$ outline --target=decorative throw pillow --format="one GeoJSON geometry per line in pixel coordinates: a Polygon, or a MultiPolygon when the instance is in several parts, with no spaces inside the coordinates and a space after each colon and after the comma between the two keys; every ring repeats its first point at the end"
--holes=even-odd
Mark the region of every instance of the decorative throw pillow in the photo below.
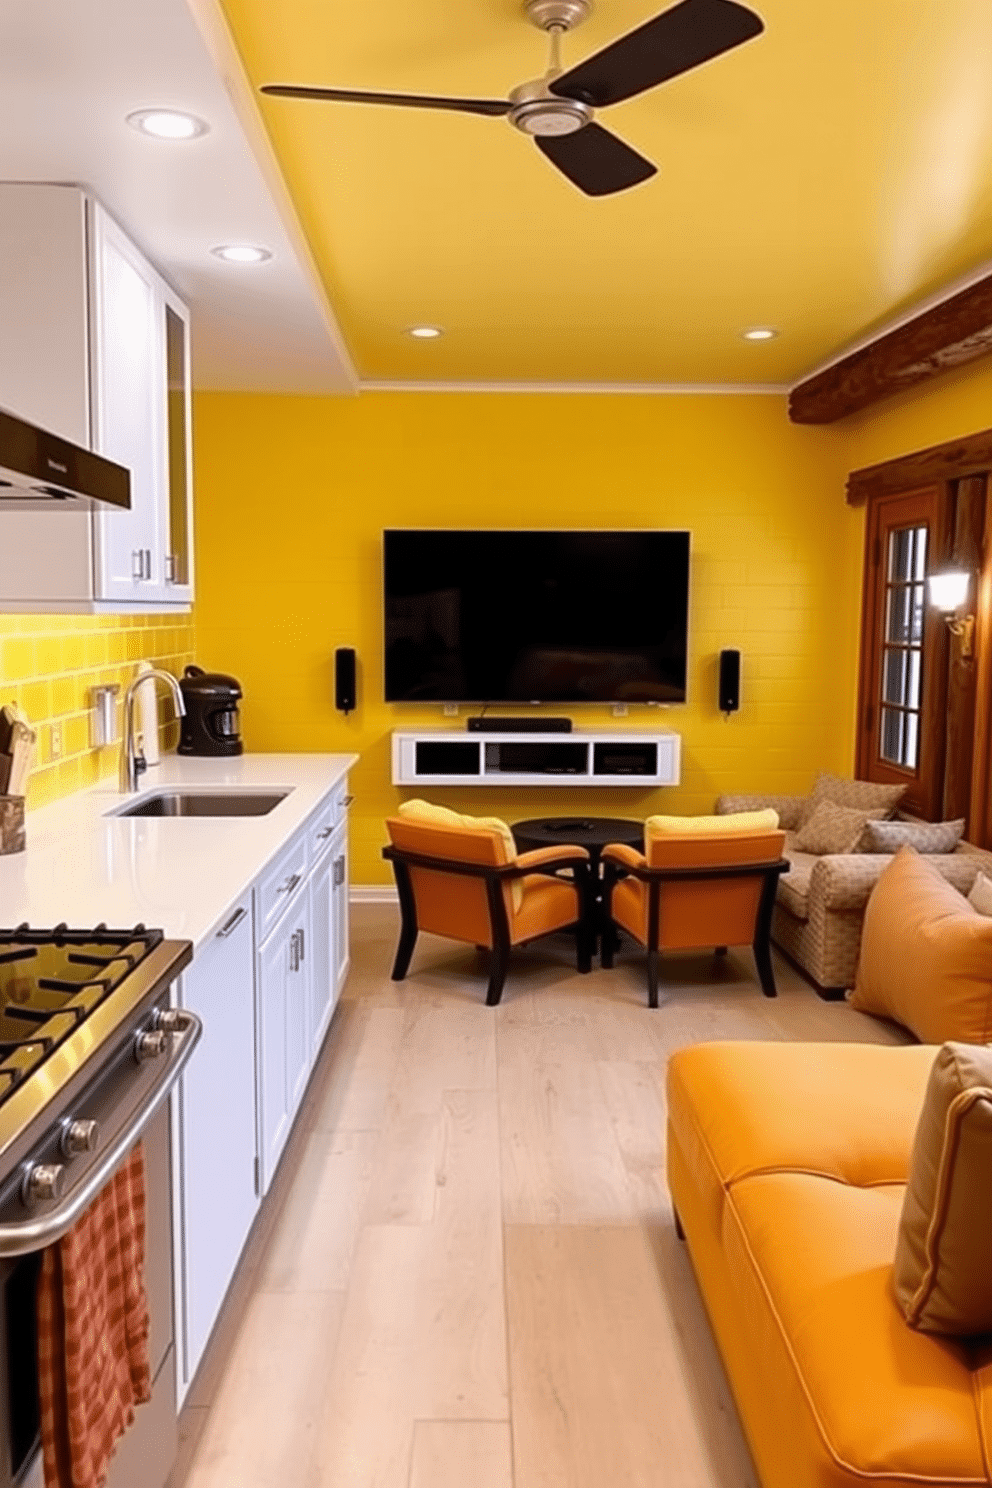
{"type": "Polygon", "coordinates": [[[779,822],[778,813],[773,807],[764,809],[718,815],[683,816],[661,815],[650,816],[645,820],[644,833],[646,846],[654,839],[665,837],[707,837],[745,834],[777,830],[779,822]]]}
{"type": "Polygon", "coordinates": [[[984,916],[992,917],[992,881],[983,873],[979,871],[968,897],[969,901],[978,913],[984,916]]]}
{"type": "Polygon", "coordinates": [[[893,1277],[896,1297],[909,1324],[923,1331],[960,1336],[992,1333],[992,1267],[989,1256],[989,1238],[992,1233],[992,1049],[955,1043],[945,1043],[936,1055],[915,1137],[898,1236],[893,1277]]]}
{"type": "Polygon", "coordinates": [[[952,853],[963,835],[965,820],[958,820],[934,823],[912,823],[897,821],[874,821],[866,824],[859,845],[859,851],[877,854],[894,854],[901,846],[909,845],[922,854],[934,854],[939,855],[952,853]]]}
{"type": "Polygon", "coordinates": [[[841,806],[823,799],[813,814],[800,829],[793,842],[797,851],[818,855],[853,852],[868,821],[881,818],[883,807],[872,811],[841,806]]]}
{"type": "MultiPolygon", "coordinates": [[[[415,798],[400,804],[397,814],[404,819],[429,825],[464,830],[489,831],[501,841],[504,863],[510,864],[516,860],[517,852],[510,826],[499,818],[464,815],[445,807],[415,798]]],[[[523,896],[523,887],[519,880],[510,881],[511,897],[514,909],[519,909],[523,896]]]]}
{"type": "Polygon", "coordinates": [[[921,1042],[940,1043],[949,1040],[979,1044],[992,1041],[992,919],[979,915],[932,863],[907,846],[900,849],[878,879],[866,906],[855,988],[850,1000],[852,1007],[903,1023],[921,1042]]]}
{"type": "Polygon", "coordinates": [[[800,822],[800,826],[810,819],[821,802],[827,800],[838,806],[865,811],[882,810],[879,819],[891,816],[908,785],[888,785],[842,778],[826,772],[820,772],[817,776],[810,794],[806,799],[806,806],[800,822]]]}

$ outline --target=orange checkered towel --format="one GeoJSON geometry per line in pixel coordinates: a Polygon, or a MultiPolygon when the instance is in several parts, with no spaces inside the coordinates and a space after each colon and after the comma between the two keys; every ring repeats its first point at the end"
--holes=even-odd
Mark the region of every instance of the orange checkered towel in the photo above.
{"type": "Polygon", "coordinates": [[[144,1284],[145,1194],[143,1153],[139,1143],[70,1232],[43,1253],[37,1297],[39,1388],[45,1488],[101,1488],[115,1444],[134,1419],[134,1406],[152,1397],[148,1353],[149,1318],[144,1284]]]}

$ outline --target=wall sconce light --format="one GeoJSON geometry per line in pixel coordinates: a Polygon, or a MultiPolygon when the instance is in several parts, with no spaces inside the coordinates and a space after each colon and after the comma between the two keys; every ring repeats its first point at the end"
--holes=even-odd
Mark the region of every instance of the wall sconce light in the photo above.
{"type": "Polygon", "coordinates": [[[971,576],[967,569],[949,568],[928,576],[931,603],[943,616],[950,632],[960,639],[960,657],[972,658],[975,617],[972,612],[960,617],[957,613],[967,602],[971,576]]]}

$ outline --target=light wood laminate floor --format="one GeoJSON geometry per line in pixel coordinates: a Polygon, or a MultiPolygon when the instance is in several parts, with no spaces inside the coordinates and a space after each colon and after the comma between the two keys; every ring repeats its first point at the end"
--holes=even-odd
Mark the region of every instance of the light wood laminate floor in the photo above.
{"type": "Polygon", "coordinates": [[[405,984],[388,980],[399,917],[389,905],[353,908],[353,969],[291,1142],[182,1415],[177,1488],[723,1488],[755,1488],[756,1480],[684,1247],[675,1236],[664,1168],[665,1059],[684,1044],[713,1039],[902,1041],[898,1031],[838,1004],[823,1003],[796,971],[777,955],[778,1000],[762,997],[749,952],[684,957],[669,965],[668,1002],[649,1011],[642,960],[624,953],[613,971],[576,976],[565,937],[515,953],[501,1007],[485,1007],[483,964],[476,952],[423,935],[405,984]]]}

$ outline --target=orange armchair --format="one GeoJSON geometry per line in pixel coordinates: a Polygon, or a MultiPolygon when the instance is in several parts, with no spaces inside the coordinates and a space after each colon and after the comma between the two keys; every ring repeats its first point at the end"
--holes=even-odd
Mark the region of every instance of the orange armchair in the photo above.
{"type": "Polygon", "coordinates": [[[491,949],[487,1004],[496,1005],[501,998],[511,947],[560,929],[576,928],[578,971],[587,972],[592,968],[591,903],[588,851],[580,846],[550,847],[516,856],[507,850],[505,835],[485,827],[443,826],[399,817],[386,820],[391,842],[382,855],[393,864],[403,921],[391,979],[404,980],[420,930],[491,949]],[[572,870],[570,880],[555,875],[563,867],[572,870]]]}
{"type": "Polygon", "coordinates": [[[721,836],[666,836],[647,841],[647,856],[618,843],[603,849],[603,914],[602,965],[612,967],[616,940],[613,926],[622,928],[646,947],[649,1006],[657,1008],[660,950],[713,946],[720,954],[730,945],[751,944],[763,992],[769,997],[777,995],[769,948],[771,916],[780,875],[790,867],[782,855],[785,833],[775,829],[721,836]]]}

